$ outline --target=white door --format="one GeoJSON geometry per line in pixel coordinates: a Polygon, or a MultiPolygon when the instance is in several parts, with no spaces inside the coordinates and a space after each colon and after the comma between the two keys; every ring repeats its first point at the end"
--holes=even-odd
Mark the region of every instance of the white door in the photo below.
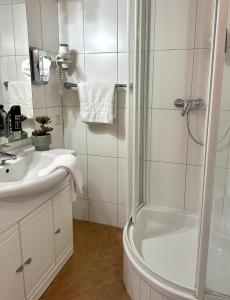
{"type": "Polygon", "coordinates": [[[23,267],[21,257],[20,244],[18,227],[16,224],[15,226],[0,236],[0,298],[6,300],[16,300],[14,299],[20,300],[25,299],[24,291],[23,276],[23,267]]]}
{"type": "Polygon", "coordinates": [[[22,249],[22,253],[24,265],[24,272],[25,282],[26,296],[29,298],[36,288],[40,283],[47,275],[54,266],[55,262],[54,238],[53,233],[53,223],[52,206],[52,202],[50,201],[45,204],[20,222],[21,239],[22,249]]]}
{"type": "Polygon", "coordinates": [[[72,217],[72,203],[70,197],[70,189],[71,188],[67,187],[60,193],[55,197],[53,202],[54,214],[54,223],[55,243],[56,257],[56,261],[60,260],[65,253],[73,244],[73,240],[72,217]]]}

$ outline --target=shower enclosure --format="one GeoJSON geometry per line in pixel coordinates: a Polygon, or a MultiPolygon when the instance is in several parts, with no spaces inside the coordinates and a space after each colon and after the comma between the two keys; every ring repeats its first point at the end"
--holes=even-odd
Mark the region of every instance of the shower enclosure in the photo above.
{"type": "Polygon", "coordinates": [[[230,298],[230,163],[229,159],[230,141],[230,38],[227,30],[230,26],[230,15],[229,0],[137,0],[129,2],[129,72],[128,85],[130,86],[127,103],[127,120],[129,131],[127,151],[129,221],[124,230],[124,283],[132,299],[151,300],[161,296],[174,299],[230,298]]]}

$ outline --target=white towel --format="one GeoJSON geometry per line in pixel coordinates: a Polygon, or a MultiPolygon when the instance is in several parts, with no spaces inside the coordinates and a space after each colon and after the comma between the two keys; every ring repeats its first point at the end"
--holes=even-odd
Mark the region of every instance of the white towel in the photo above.
{"type": "Polygon", "coordinates": [[[69,154],[65,154],[59,156],[53,160],[49,166],[43,169],[39,170],[38,174],[39,178],[41,176],[46,176],[58,169],[64,169],[68,171],[70,176],[70,183],[72,202],[74,202],[77,198],[77,196],[81,195],[83,192],[83,182],[81,173],[78,167],[77,158],[73,155],[69,154]]]}
{"type": "Polygon", "coordinates": [[[78,90],[80,102],[80,113],[82,121],[90,123],[105,123],[112,124],[114,119],[116,118],[115,101],[115,83],[93,82],[78,82],[78,90]]]}
{"type": "Polygon", "coordinates": [[[24,115],[29,119],[33,119],[33,111],[32,98],[31,81],[9,81],[8,86],[9,99],[9,103],[12,105],[20,105],[22,114],[24,115]]]}

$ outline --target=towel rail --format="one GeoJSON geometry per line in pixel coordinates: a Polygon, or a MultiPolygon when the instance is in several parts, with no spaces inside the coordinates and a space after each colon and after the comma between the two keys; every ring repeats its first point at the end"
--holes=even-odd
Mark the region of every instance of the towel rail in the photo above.
{"type": "MultiPolygon", "coordinates": [[[[70,89],[75,87],[76,89],[78,87],[77,83],[74,83],[66,82],[65,81],[64,86],[66,89],[70,89]]],[[[115,84],[115,87],[118,88],[126,88],[127,86],[127,84],[115,84]]]]}
{"type": "MultiPolygon", "coordinates": [[[[75,88],[73,87],[77,88],[79,86],[75,83],[65,82],[64,85],[65,88],[68,89],[75,88]]],[[[126,88],[127,86],[127,84],[115,84],[115,87],[118,88],[126,88]]],[[[6,89],[7,87],[8,89],[9,81],[4,81],[4,85],[6,89]]],[[[132,84],[129,86],[132,87],[132,84]]]]}

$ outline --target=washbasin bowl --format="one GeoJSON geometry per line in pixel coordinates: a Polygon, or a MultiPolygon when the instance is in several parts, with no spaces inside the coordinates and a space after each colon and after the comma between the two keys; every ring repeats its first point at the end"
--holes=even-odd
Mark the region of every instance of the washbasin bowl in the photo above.
{"type": "Polygon", "coordinates": [[[61,155],[66,154],[70,154],[75,155],[74,151],[63,149],[58,149],[39,152],[40,151],[35,151],[33,147],[27,147],[17,154],[17,159],[8,161],[6,163],[4,166],[0,166],[0,201],[9,201],[14,202],[26,200],[31,199],[46,192],[57,185],[61,182],[68,176],[68,172],[64,169],[59,169],[45,176],[40,176],[39,171],[49,166],[54,159],[61,155]]]}

